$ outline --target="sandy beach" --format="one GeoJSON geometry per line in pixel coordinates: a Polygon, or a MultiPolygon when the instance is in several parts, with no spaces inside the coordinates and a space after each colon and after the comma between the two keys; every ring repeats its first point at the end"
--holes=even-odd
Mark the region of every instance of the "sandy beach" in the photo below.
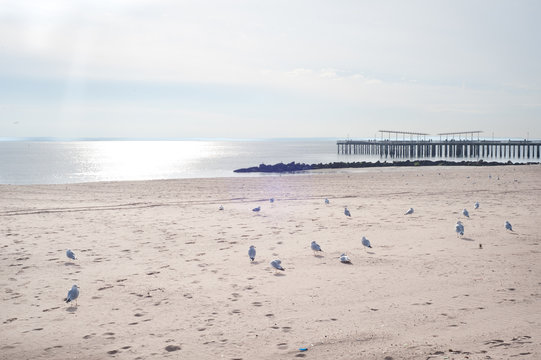
{"type": "Polygon", "coordinates": [[[526,166],[389,168],[279,176],[22,186],[0,185],[0,358],[5,359],[295,359],[540,359],[541,351],[541,165],[526,166]],[[81,287],[76,306],[62,301],[74,283],[81,287]],[[276,273],[268,262],[280,258],[285,271],[276,273]],[[465,223],[465,235],[458,239],[455,229],[457,219],[465,223]],[[309,247],[315,239],[324,251],[315,256],[309,247]],[[257,252],[254,263],[248,258],[248,246],[255,245],[257,252]],[[338,257],[346,252],[353,264],[341,264],[338,257]],[[369,238],[373,249],[362,247],[361,236],[369,238]],[[67,259],[66,249],[74,250],[77,260],[67,259]],[[503,228],[506,219],[513,225],[513,232],[503,228]],[[463,217],[462,208],[467,208],[471,218],[463,217]],[[416,211],[410,215],[403,215],[410,206],[416,211]],[[345,205],[353,216],[344,216],[345,205]],[[261,205],[259,214],[251,209],[261,205]]]}

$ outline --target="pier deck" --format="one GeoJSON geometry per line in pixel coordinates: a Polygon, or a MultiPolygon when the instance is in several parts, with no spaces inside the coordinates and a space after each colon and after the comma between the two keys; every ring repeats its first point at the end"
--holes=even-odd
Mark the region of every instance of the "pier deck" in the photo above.
{"type": "Polygon", "coordinates": [[[476,158],[480,157],[484,158],[488,157],[493,158],[522,158],[526,159],[535,158],[540,159],[541,141],[521,140],[498,141],[492,140],[441,140],[437,141],[429,140],[392,140],[341,140],[337,141],[338,154],[349,154],[380,155],[381,157],[404,158],[428,158],[432,157],[451,158],[476,158]]]}

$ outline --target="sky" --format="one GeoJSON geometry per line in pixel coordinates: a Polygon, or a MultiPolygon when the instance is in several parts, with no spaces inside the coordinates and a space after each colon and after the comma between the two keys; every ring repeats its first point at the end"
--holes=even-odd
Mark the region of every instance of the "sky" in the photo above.
{"type": "Polygon", "coordinates": [[[521,0],[332,1],[306,0],[239,1],[125,0],[60,1],[0,0],[0,137],[225,138],[272,138],[295,137],[353,138],[374,137],[380,129],[430,133],[482,130],[485,137],[541,138],[541,2],[521,0]]]}

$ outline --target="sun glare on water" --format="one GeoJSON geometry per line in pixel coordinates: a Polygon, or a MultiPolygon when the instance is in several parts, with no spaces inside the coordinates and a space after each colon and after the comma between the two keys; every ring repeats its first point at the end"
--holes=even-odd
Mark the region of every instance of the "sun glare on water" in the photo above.
{"type": "Polygon", "coordinates": [[[97,174],[103,180],[140,180],[160,178],[159,174],[163,174],[163,178],[176,170],[180,173],[188,173],[199,162],[207,158],[214,156],[216,151],[209,143],[202,141],[184,141],[180,142],[162,141],[132,141],[128,142],[120,141],[92,142],[86,150],[90,166],[98,166],[99,168],[87,169],[97,174]]]}

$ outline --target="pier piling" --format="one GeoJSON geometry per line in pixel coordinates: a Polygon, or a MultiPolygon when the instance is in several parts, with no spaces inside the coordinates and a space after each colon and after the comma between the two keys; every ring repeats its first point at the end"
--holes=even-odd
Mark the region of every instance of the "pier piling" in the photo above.
{"type": "Polygon", "coordinates": [[[431,157],[454,158],[513,158],[522,159],[540,158],[541,141],[519,140],[498,141],[494,140],[473,140],[469,139],[465,140],[441,140],[437,141],[420,139],[418,140],[341,140],[337,141],[337,150],[338,154],[372,155],[379,155],[386,158],[427,158],[431,157]]]}

